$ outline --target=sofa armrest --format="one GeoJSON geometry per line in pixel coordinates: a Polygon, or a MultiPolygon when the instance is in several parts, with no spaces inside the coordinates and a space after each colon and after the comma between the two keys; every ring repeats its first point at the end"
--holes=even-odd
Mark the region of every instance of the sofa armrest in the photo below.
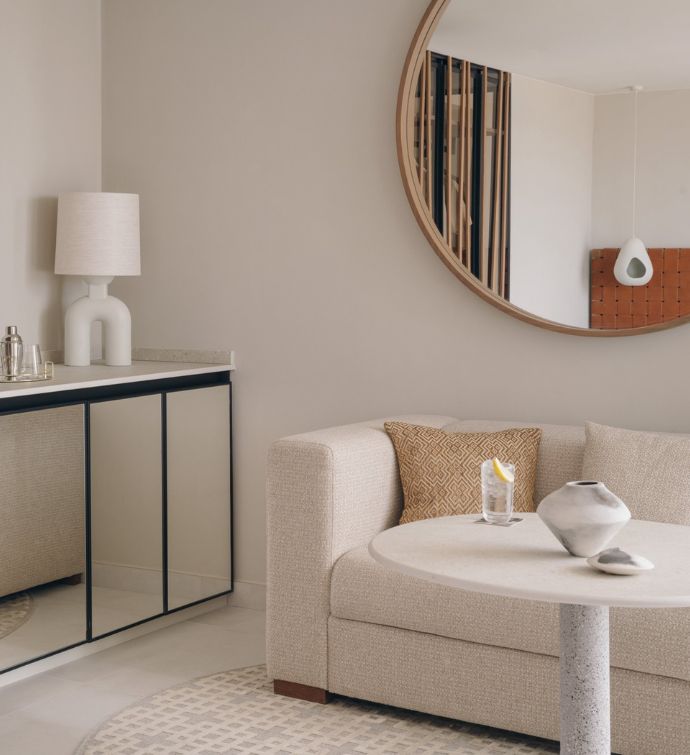
{"type": "MultiPolygon", "coordinates": [[[[379,532],[397,523],[402,499],[397,463],[393,446],[383,427],[384,419],[287,437],[274,443],[269,451],[267,482],[267,548],[268,552],[267,627],[267,661],[269,677],[327,689],[327,623],[329,614],[331,570],[335,562],[343,553],[368,542],[379,532]]],[[[456,420],[450,417],[414,415],[394,418],[400,421],[439,427],[456,420]]]]}

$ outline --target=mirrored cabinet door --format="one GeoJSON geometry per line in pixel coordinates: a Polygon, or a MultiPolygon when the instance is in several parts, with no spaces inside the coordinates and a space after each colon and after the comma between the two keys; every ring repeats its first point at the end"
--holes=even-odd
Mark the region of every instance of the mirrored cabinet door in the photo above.
{"type": "Polygon", "coordinates": [[[86,635],[85,540],[84,451],[84,410],[82,405],[0,415],[0,513],[0,666],[2,670],[85,641],[86,635]]]}
{"type": "Polygon", "coordinates": [[[92,573],[93,587],[92,591],[93,633],[94,637],[132,624],[163,612],[162,501],[162,429],[161,396],[156,394],[92,403],[90,409],[92,573]]]}
{"type": "Polygon", "coordinates": [[[230,399],[228,385],[171,392],[167,393],[168,485],[168,607],[172,609],[229,590],[231,585],[230,443],[230,399]]]}

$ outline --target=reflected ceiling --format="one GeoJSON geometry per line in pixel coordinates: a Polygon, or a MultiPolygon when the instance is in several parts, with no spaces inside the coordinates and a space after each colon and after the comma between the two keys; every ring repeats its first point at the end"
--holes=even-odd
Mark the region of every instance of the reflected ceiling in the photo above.
{"type": "Polygon", "coordinates": [[[690,89],[690,56],[688,52],[688,37],[690,30],[690,0],[661,0],[653,3],[634,0],[464,0],[448,4],[430,47],[440,53],[450,53],[445,40],[455,49],[463,49],[465,59],[592,93],[605,93],[638,84],[647,89],[690,89]]]}

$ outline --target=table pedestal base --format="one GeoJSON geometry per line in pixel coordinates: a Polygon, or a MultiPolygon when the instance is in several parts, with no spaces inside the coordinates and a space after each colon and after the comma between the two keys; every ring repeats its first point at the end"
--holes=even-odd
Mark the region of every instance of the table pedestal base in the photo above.
{"type": "Polygon", "coordinates": [[[610,755],[610,680],[609,657],[609,609],[605,606],[589,606],[562,604],[560,608],[560,718],[561,754],[566,755],[610,755]]]}

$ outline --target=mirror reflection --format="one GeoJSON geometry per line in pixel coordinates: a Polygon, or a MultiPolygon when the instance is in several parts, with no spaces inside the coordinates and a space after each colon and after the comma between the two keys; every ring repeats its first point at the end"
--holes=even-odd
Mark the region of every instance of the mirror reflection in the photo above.
{"type": "Polygon", "coordinates": [[[3,516],[0,549],[0,672],[180,608],[231,590],[231,549],[230,386],[224,384],[200,387],[180,387],[162,392],[92,399],[86,402],[57,408],[11,409],[0,415],[0,504],[3,516]]]}
{"type": "Polygon", "coordinates": [[[83,406],[70,406],[0,416],[0,454],[4,460],[0,468],[0,502],[3,514],[0,537],[0,669],[6,669],[84,641],[86,637],[85,535],[83,406]]]}
{"type": "Polygon", "coordinates": [[[554,3],[549,0],[450,0],[431,39],[418,79],[414,126],[416,171],[420,192],[441,238],[458,264],[494,295],[540,318],[575,327],[618,330],[658,324],[690,315],[690,219],[688,200],[690,153],[687,124],[690,120],[690,59],[685,32],[690,26],[690,5],[681,2],[639,3],[583,1],[554,3]]]}
{"type": "Polygon", "coordinates": [[[154,394],[92,403],[90,411],[91,446],[91,498],[93,637],[99,636],[161,613],[163,609],[162,513],[162,420],[160,395],[154,394]]]}
{"type": "Polygon", "coordinates": [[[172,391],[167,394],[168,454],[168,602],[171,609],[230,590],[231,553],[230,472],[228,461],[230,457],[230,398],[227,385],[193,390],[172,391]]]}

